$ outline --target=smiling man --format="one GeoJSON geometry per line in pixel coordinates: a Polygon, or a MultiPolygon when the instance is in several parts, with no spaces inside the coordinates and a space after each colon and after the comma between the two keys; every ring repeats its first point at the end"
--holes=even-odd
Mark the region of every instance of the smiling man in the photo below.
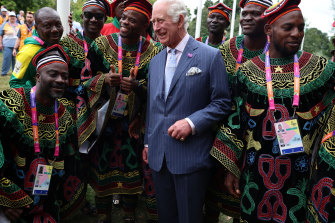
{"type": "Polygon", "coordinates": [[[54,9],[48,7],[44,7],[35,12],[35,29],[33,32],[33,36],[26,39],[25,44],[21,51],[17,54],[15,66],[9,83],[11,88],[17,88],[26,86],[31,87],[35,85],[35,81],[36,71],[32,63],[32,60],[34,56],[45,49],[49,46],[54,44],[58,44],[61,37],[63,33],[63,27],[60,18],[58,14],[54,9]]]}
{"type": "Polygon", "coordinates": [[[100,135],[100,139],[90,152],[91,168],[91,183],[96,193],[96,200],[99,217],[102,221],[109,222],[111,217],[112,199],[112,194],[122,194],[122,203],[125,213],[125,222],[134,222],[136,202],[138,194],[142,193],[142,180],[140,176],[140,167],[137,153],[139,142],[131,137],[128,131],[129,126],[132,121],[136,119],[144,120],[144,116],[146,96],[146,81],[148,70],[149,62],[160,50],[159,44],[152,43],[143,37],[141,35],[143,28],[148,27],[150,21],[152,8],[151,3],[145,0],[131,0],[126,2],[125,8],[120,20],[120,33],[114,33],[110,35],[98,37],[92,44],[87,56],[86,66],[83,70],[83,75],[88,81],[88,83],[95,83],[91,80],[104,80],[106,84],[110,86],[111,91],[110,104],[113,111],[111,116],[107,115],[105,121],[106,128],[100,135]]]}
{"type": "Polygon", "coordinates": [[[207,26],[209,34],[206,36],[200,37],[195,40],[197,40],[213,47],[217,48],[222,44],[224,43],[226,39],[225,32],[226,28],[230,25],[230,18],[232,10],[232,9],[222,3],[218,3],[218,4],[214,6],[208,7],[209,12],[207,20],[207,26]]]}
{"type": "Polygon", "coordinates": [[[21,222],[60,222],[60,207],[73,201],[68,199],[78,185],[78,173],[83,174],[78,168],[75,153],[77,142],[76,127],[74,107],[65,99],[60,99],[65,92],[68,85],[68,67],[69,59],[63,50],[59,45],[54,45],[37,54],[34,58],[32,63],[36,70],[36,86],[29,88],[13,88],[0,92],[0,119],[3,124],[0,133],[1,148],[0,153],[5,152],[0,157],[1,174],[0,189],[2,195],[0,199],[0,208],[9,220],[21,222]],[[33,190],[43,178],[38,178],[37,170],[51,168],[52,165],[49,187],[45,189],[46,194],[42,195],[33,190]]]}
{"type": "Polygon", "coordinates": [[[223,165],[225,169],[225,187],[233,196],[241,198],[241,218],[248,222],[305,222],[306,214],[306,204],[310,171],[310,161],[313,151],[313,142],[320,131],[327,112],[330,108],[334,97],[333,84],[335,64],[324,58],[299,50],[304,34],[305,23],[299,6],[301,0],[284,0],[264,11],[263,17],[268,19],[264,30],[270,41],[270,46],[267,52],[244,63],[236,73],[236,84],[231,87],[240,90],[234,94],[236,105],[236,117],[239,121],[233,126],[225,122],[218,133],[211,152],[223,165]]]}

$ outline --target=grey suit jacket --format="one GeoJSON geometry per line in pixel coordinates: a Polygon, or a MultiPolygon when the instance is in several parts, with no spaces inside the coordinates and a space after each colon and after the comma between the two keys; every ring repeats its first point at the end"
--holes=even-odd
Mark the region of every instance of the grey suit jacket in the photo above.
{"type": "Polygon", "coordinates": [[[178,64],[176,71],[172,80],[167,99],[165,102],[164,95],[165,67],[167,55],[167,49],[163,50],[151,60],[149,67],[147,109],[145,143],[149,147],[148,158],[150,167],[158,172],[161,168],[165,156],[168,169],[174,174],[185,174],[194,172],[211,166],[210,150],[215,136],[215,132],[213,132],[213,126],[221,120],[224,119],[231,109],[229,88],[225,65],[219,50],[215,49],[197,41],[190,37],[178,64]],[[196,131],[196,135],[191,135],[183,142],[171,138],[168,134],[168,128],[177,121],[185,118],[187,117],[194,123],[196,131]],[[198,67],[202,72],[191,75],[185,75],[191,67],[198,67]]]}

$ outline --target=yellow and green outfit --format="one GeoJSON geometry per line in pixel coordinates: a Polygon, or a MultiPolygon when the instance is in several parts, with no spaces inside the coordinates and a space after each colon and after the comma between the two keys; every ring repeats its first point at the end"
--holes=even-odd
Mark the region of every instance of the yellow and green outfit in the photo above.
{"type": "MultiPolygon", "coordinates": [[[[36,80],[35,78],[36,74],[36,67],[33,66],[32,62],[35,55],[42,51],[46,49],[47,45],[47,43],[43,44],[39,43],[35,38],[29,37],[25,40],[25,44],[23,47],[19,52],[16,57],[16,61],[15,65],[9,84],[11,88],[30,87],[31,87],[35,86],[36,80]]],[[[34,29],[33,34],[33,35],[39,37],[38,33],[34,29]]]]}

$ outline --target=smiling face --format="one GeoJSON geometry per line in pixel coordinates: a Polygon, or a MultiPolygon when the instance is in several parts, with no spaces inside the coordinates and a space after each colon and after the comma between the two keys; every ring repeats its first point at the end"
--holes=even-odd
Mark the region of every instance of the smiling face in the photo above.
{"type": "Polygon", "coordinates": [[[271,49],[270,52],[277,57],[285,57],[293,55],[299,50],[302,40],[304,36],[304,32],[305,24],[301,11],[294,11],[282,16],[271,25],[267,24],[265,27],[265,31],[267,35],[269,35],[271,39],[270,44],[271,49]]]}
{"type": "Polygon", "coordinates": [[[83,10],[81,17],[83,21],[83,26],[85,33],[89,33],[93,35],[100,34],[101,29],[102,29],[104,24],[106,20],[106,16],[104,12],[100,9],[98,7],[92,6],[90,7],[88,7],[83,10]]]}
{"type": "Polygon", "coordinates": [[[249,4],[243,8],[240,19],[240,24],[242,28],[242,32],[244,35],[255,36],[264,35],[264,26],[267,20],[261,17],[262,13],[266,10],[262,7],[254,4],[249,4]]]}
{"type": "Polygon", "coordinates": [[[45,11],[41,11],[36,19],[36,21],[35,28],[42,40],[43,40],[51,44],[57,44],[59,41],[63,33],[63,27],[59,16],[56,11],[52,10],[43,10],[45,11]]]}
{"type": "Polygon", "coordinates": [[[121,17],[120,22],[120,33],[121,37],[126,38],[132,38],[130,39],[136,38],[137,40],[143,31],[147,29],[149,23],[145,15],[141,13],[134,10],[126,10],[128,11],[124,11],[121,17]]]}
{"type": "Polygon", "coordinates": [[[210,14],[207,19],[207,27],[209,32],[211,33],[218,34],[222,34],[225,30],[228,27],[229,23],[225,17],[221,14],[216,12],[210,14]]]}
{"type": "Polygon", "coordinates": [[[184,28],[184,19],[183,15],[179,15],[179,21],[176,22],[175,23],[170,15],[168,15],[167,10],[169,6],[169,2],[168,1],[164,1],[162,2],[158,2],[154,5],[152,15],[152,21],[154,30],[161,44],[162,44],[171,48],[175,48],[182,39],[186,32],[184,28]]]}
{"type": "Polygon", "coordinates": [[[57,98],[61,98],[64,94],[67,87],[68,87],[69,79],[68,67],[64,64],[60,63],[52,63],[47,65],[46,65],[39,70],[36,75],[36,80],[37,84],[36,85],[39,89],[38,91],[41,97],[42,97],[52,102],[57,98]]]}

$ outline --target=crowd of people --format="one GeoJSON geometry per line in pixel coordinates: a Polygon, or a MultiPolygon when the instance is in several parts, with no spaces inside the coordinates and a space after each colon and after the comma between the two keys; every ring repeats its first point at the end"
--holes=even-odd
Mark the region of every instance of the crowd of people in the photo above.
{"type": "MultiPolygon", "coordinates": [[[[242,35],[227,39],[225,31],[230,24],[232,8],[222,3],[210,7],[207,21],[208,35],[195,39],[188,34],[188,12],[183,0],[158,0],[152,5],[148,0],[86,0],[82,7],[82,29],[74,29],[63,37],[63,28],[58,12],[46,6],[33,13],[20,11],[19,16],[1,7],[0,47],[4,54],[2,75],[6,75],[12,62],[13,70],[9,84],[11,88],[0,92],[0,119],[3,126],[0,130],[0,222],[61,222],[72,217],[77,211],[96,212],[96,223],[113,222],[112,207],[120,202],[123,212],[123,223],[137,222],[136,213],[139,195],[145,195],[146,222],[179,223],[218,222],[221,212],[235,222],[335,222],[335,216],[335,164],[335,92],[334,81],[335,63],[323,57],[299,50],[304,34],[305,24],[298,0],[282,0],[276,4],[269,0],[240,0],[242,35]],[[95,210],[86,199],[88,184],[93,188],[95,195],[95,210]],[[112,23],[105,24],[107,17],[113,17],[112,23]]],[[[70,27],[74,28],[70,17],[70,27]]]]}

